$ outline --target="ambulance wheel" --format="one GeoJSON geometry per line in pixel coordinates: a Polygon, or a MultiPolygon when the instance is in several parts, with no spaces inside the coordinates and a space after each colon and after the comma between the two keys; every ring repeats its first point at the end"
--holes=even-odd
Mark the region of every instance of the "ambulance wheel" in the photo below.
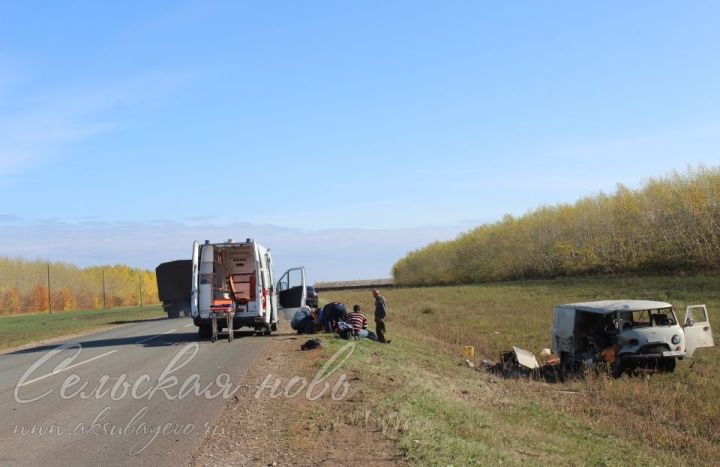
{"type": "Polygon", "coordinates": [[[266,325],[264,332],[265,337],[266,336],[270,336],[272,333],[272,326],[270,325],[266,325]]]}
{"type": "Polygon", "coordinates": [[[211,338],[212,334],[212,330],[211,326],[204,326],[204,325],[198,327],[198,334],[201,339],[206,339],[211,338]]]}
{"type": "Polygon", "coordinates": [[[278,327],[277,322],[271,324],[271,330],[276,332],[278,327]]]}
{"type": "Polygon", "coordinates": [[[211,342],[214,343],[217,341],[217,336],[212,336],[211,338],[211,342]]]}

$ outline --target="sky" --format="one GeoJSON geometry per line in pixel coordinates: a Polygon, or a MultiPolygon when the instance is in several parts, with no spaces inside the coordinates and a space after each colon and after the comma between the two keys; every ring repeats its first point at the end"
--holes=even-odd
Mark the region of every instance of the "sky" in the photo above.
{"type": "Polygon", "coordinates": [[[712,1],[561,2],[413,1],[15,1],[0,0],[0,256],[70,262],[78,265],[121,264],[151,269],[161,262],[189,257],[192,241],[254,238],[272,249],[277,269],[304,264],[310,281],[389,278],[392,264],[410,251],[509,215],[521,215],[541,205],[570,202],[587,195],[613,191],[619,182],[635,189],[648,179],[702,164],[715,167],[720,161],[720,3],[712,1]]]}

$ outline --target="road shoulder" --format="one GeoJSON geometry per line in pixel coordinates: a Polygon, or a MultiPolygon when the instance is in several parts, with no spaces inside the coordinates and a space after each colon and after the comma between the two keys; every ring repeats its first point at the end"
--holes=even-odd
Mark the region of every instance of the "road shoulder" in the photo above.
{"type": "MultiPolygon", "coordinates": [[[[255,363],[246,378],[242,389],[227,406],[216,422],[217,432],[207,438],[193,456],[192,463],[196,465],[337,465],[360,464],[375,466],[405,465],[394,441],[384,436],[380,430],[346,423],[346,414],[354,412],[356,403],[363,393],[363,382],[349,369],[341,367],[328,378],[308,389],[321,368],[331,359],[323,349],[300,351],[301,344],[313,336],[301,336],[294,333],[285,324],[255,363]]],[[[325,369],[330,369],[343,360],[340,356],[325,369]]],[[[224,341],[215,345],[227,345],[224,341]]]]}

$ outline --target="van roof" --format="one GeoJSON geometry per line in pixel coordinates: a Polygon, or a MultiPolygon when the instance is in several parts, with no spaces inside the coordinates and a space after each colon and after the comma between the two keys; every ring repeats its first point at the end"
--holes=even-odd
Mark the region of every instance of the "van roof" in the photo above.
{"type": "Polygon", "coordinates": [[[582,311],[604,314],[619,311],[634,311],[667,308],[672,307],[671,304],[664,302],[644,300],[606,300],[602,301],[586,302],[561,305],[556,308],[571,308],[582,311]]]}

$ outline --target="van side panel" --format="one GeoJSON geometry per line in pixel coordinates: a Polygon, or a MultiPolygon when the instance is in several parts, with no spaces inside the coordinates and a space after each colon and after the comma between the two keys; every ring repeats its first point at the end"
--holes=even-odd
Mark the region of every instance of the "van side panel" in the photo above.
{"type": "Polygon", "coordinates": [[[214,250],[212,245],[206,245],[201,248],[200,255],[199,286],[199,314],[201,318],[208,318],[209,316],[213,293],[212,285],[213,277],[213,258],[214,250]]]}
{"type": "Polygon", "coordinates": [[[259,267],[258,276],[258,297],[260,297],[260,306],[264,313],[271,315],[271,304],[268,296],[270,285],[271,285],[268,271],[267,250],[259,245],[258,250],[259,267]]]}

